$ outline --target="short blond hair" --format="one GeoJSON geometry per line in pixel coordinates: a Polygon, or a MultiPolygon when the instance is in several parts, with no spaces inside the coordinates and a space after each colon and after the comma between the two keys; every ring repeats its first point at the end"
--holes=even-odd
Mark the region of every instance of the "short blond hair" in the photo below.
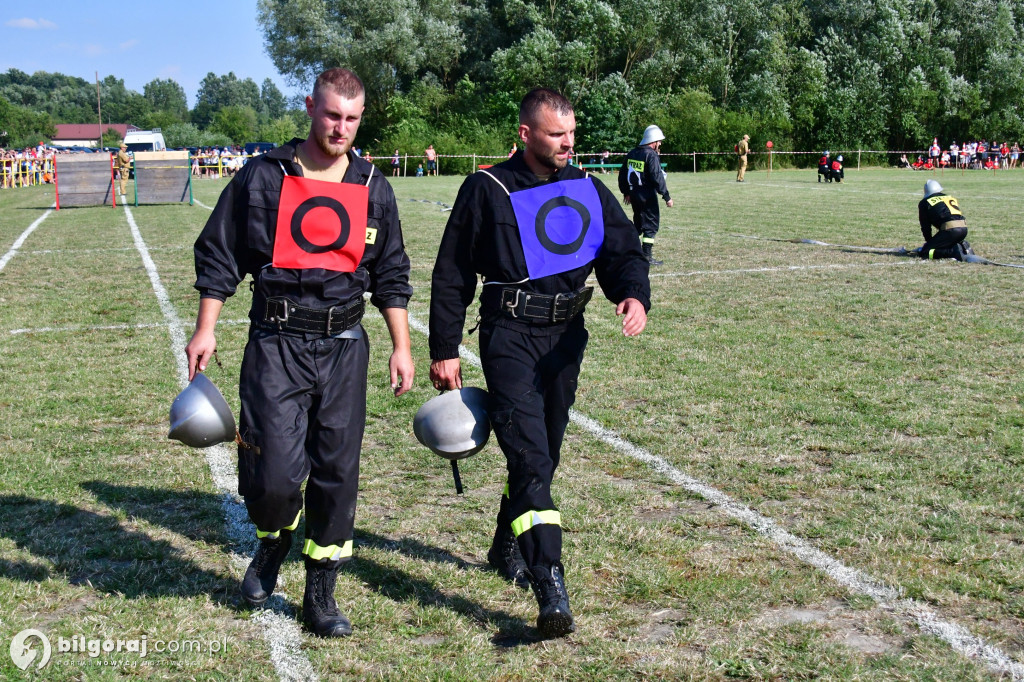
{"type": "Polygon", "coordinates": [[[355,99],[366,94],[362,80],[350,69],[338,67],[326,70],[317,77],[313,90],[313,97],[316,101],[324,90],[331,90],[346,99],[355,99]]]}

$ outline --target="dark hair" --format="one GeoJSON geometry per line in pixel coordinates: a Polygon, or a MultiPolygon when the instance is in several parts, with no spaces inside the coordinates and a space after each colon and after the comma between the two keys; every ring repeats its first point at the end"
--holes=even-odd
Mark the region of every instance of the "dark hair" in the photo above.
{"type": "Polygon", "coordinates": [[[556,91],[546,88],[535,88],[526,94],[520,105],[519,116],[519,123],[528,125],[534,121],[538,112],[542,106],[546,106],[560,115],[567,115],[574,112],[572,105],[566,97],[556,91]]]}
{"type": "Polygon", "coordinates": [[[317,99],[321,92],[328,89],[347,99],[354,99],[365,94],[365,90],[362,80],[352,71],[345,68],[333,68],[325,71],[317,77],[313,90],[313,99],[317,99]]]}

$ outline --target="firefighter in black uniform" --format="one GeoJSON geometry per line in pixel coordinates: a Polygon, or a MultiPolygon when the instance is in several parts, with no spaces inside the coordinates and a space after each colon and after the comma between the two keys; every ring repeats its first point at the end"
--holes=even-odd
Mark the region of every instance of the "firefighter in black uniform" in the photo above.
{"type": "Polygon", "coordinates": [[[920,257],[927,259],[953,258],[961,261],[965,255],[974,253],[966,239],[968,231],[965,219],[955,198],[945,193],[939,183],[934,180],[927,180],[924,187],[924,197],[919,203],[919,219],[921,231],[926,243],[920,248],[920,257]],[[934,225],[936,232],[931,234],[934,225]]]}
{"type": "Polygon", "coordinates": [[[623,334],[634,337],[644,329],[650,304],[649,267],[634,229],[612,193],[601,182],[567,163],[574,142],[575,118],[571,104],[561,95],[548,89],[534,89],[521,102],[519,136],[525,147],[506,162],[472,175],[462,185],[444,233],[433,273],[430,315],[431,380],[438,389],[462,387],[459,354],[467,308],[473,302],[478,274],[482,275],[480,355],[490,397],[489,415],[497,440],[507,460],[507,486],[500,503],[494,540],[487,559],[507,580],[529,580],[539,604],[538,628],[543,637],[563,636],[575,630],[563,577],[561,519],[551,496],[551,487],[588,337],[582,313],[593,292],[585,283],[592,270],[623,321],[623,334]]]}
{"type": "Polygon", "coordinates": [[[635,227],[641,238],[643,252],[651,265],[660,265],[664,263],[653,257],[653,246],[660,222],[660,210],[657,195],[661,195],[669,208],[674,206],[666,185],[665,173],[661,167],[658,152],[665,137],[660,128],[654,124],[646,128],[639,145],[627,154],[626,160],[620,168],[618,179],[618,187],[624,197],[624,201],[632,206],[635,227]]]}
{"type": "Polygon", "coordinates": [[[818,161],[818,183],[821,183],[823,176],[827,182],[831,182],[831,172],[830,165],[831,167],[830,151],[824,151],[818,161]]]}
{"type": "Polygon", "coordinates": [[[339,611],[333,596],[338,566],[351,558],[361,442],[365,423],[365,400],[369,346],[360,322],[367,290],[387,321],[394,348],[388,365],[395,396],[410,389],[414,376],[406,308],[412,291],[394,195],[386,179],[350,151],[362,115],[365,89],[356,75],[345,69],[330,69],[319,76],[306,104],[312,125],[307,140],[296,139],[247,163],[226,188],[194,247],[200,304],[196,331],[186,348],[190,379],[205,368],[216,346],[214,328],[223,303],[247,274],[253,277],[250,333],[242,362],[240,384],[239,490],[260,539],[259,548],[242,581],[241,594],[250,605],[261,606],[273,591],[304,506],[300,485],[308,477],[305,490],[305,540],[302,550],[307,573],[301,618],[309,631],[322,637],[350,635],[352,625],[339,611]]]}

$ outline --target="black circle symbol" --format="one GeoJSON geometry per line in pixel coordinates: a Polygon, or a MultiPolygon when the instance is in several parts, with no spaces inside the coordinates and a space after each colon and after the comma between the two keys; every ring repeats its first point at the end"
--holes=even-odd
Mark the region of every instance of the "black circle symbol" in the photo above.
{"type": "Polygon", "coordinates": [[[337,250],[343,247],[348,241],[351,229],[349,216],[344,206],[338,201],[329,197],[318,196],[307,199],[296,208],[292,216],[290,227],[291,233],[296,245],[308,253],[317,254],[337,250]],[[314,244],[305,237],[302,230],[302,224],[306,215],[315,208],[327,208],[333,211],[339,219],[341,228],[338,237],[331,243],[324,245],[314,244]]]}
{"type": "Polygon", "coordinates": [[[570,255],[579,250],[583,243],[591,224],[591,218],[589,210],[580,202],[565,196],[557,196],[545,202],[538,211],[535,224],[536,235],[541,245],[547,250],[558,255],[570,255]],[[552,240],[547,232],[546,222],[548,214],[557,207],[567,207],[576,211],[582,219],[582,226],[579,236],[572,242],[565,244],[558,243],[552,240]]]}

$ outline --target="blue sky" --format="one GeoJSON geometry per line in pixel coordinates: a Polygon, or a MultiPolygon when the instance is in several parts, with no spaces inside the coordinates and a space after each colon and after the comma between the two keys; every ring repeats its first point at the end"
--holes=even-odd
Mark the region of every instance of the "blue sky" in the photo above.
{"type": "Polygon", "coordinates": [[[0,72],[16,68],[31,74],[36,71],[59,72],[94,82],[97,70],[101,79],[108,75],[123,79],[127,87],[141,93],[145,84],[156,78],[171,78],[184,87],[190,108],[194,106],[200,82],[211,71],[218,75],[234,72],[239,78],[251,77],[259,86],[269,76],[287,97],[298,92],[279,74],[265,51],[263,36],[256,22],[256,0],[193,0],[102,2],[95,0],[49,0],[42,2],[16,2],[4,0],[0,13],[0,72]]]}

